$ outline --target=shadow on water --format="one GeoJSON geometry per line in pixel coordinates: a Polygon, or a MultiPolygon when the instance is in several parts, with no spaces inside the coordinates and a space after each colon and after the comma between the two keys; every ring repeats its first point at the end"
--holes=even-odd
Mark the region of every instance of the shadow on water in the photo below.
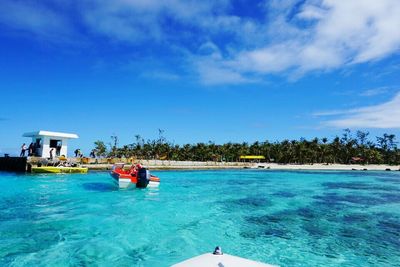
{"type": "Polygon", "coordinates": [[[376,178],[377,181],[385,182],[387,183],[400,184],[400,177],[386,177],[384,178],[376,178]]]}
{"type": "Polygon", "coordinates": [[[306,233],[308,244],[316,255],[325,255],[332,258],[338,257],[343,249],[351,253],[365,257],[366,255],[370,258],[387,258],[397,254],[400,248],[400,217],[393,214],[382,212],[369,214],[361,212],[352,212],[346,208],[342,209],[341,212],[331,211],[325,207],[319,206],[315,206],[314,204],[300,208],[291,210],[287,210],[259,216],[250,216],[245,218],[248,226],[239,233],[243,238],[250,239],[270,238],[291,239],[304,238],[306,233]],[[327,245],[332,246],[327,250],[327,245]]]}
{"type": "Polygon", "coordinates": [[[387,191],[389,192],[394,191],[398,191],[398,188],[394,186],[373,184],[365,182],[327,182],[322,184],[326,189],[340,189],[360,190],[381,191],[387,191]]]}
{"type": "Polygon", "coordinates": [[[365,195],[347,194],[343,195],[334,193],[324,193],[326,194],[313,196],[314,199],[317,200],[314,204],[317,206],[324,206],[335,209],[336,208],[340,208],[346,206],[350,204],[362,206],[373,206],[387,204],[391,204],[400,203],[400,195],[397,193],[384,193],[374,194],[373,196],[365,195]]]}
{"type": "Polygon", "coordinates": [[[329,194],[325,194],[321,196],[314,196],[313,198],[317,200],[322,201],[324,205],[328,206],[333,207],[340,205],[351,203],[349,204],[359,205],[371,206],[385,204],[386,202],[385,200],[377,197],[370,196],[356,195],[351,195],[349,194],[347,195],[329,194]]]}
{"type": "Polygon", "coordinates": [[[232,211],[236,210],[241,211],[245,210],[251,212],[255,210],[255,209],[262,210],[263,210],[269,207],[273,206],[273,202],[265,197],[263,196],[250,196],[252,197],[248,197],[237,199],[232,199],[221,201],[216,202],[216,204],[221,205],[221,206],[224,210],[232,212],[232,211]]]}
{"type": "Polygon", "coordinates": [[[250,207],[262,207],[271,206],[272,204],[273,203],[269,200],[263,197],[245,197],[247,198],[243,198],[231,201],[230,200],[231,204],[236,205],[250,207]]]}
{"type": "Polygon", "coordinates": [[[273,237],[287,239],[292,239],[292,227],[295,222],[294,217],[290,216],[285,212],[279,212],[277,213],[269,214],[258,216],[250,216],[245,218],[246,222],[251,226],[247,228],[242,230],[240,234],[242,237],[254,239],[261,237],[268,238],[273,237]]]}
{"type": "Polygon", "coordinates": [[[285,191],[279,191],[274,193],[271,195],[284,198],[292,198],[296,196],[297,195],[291,192],[285,191]]]}
{"type": "Polygon", "coordinates": [[[98,182],[94,183],[85,183],[82,185],[84,189],[88,191],[105,192],[109,192],[118,190],[118,188],[112,184],[108,183],[103,183],[98,182]]]}

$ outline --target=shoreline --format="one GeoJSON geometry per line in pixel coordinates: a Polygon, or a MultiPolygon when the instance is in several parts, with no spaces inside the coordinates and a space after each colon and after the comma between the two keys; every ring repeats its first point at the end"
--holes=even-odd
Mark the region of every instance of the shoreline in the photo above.
{"type": "MultiPolygon", "coordinates": [[[[135,163],[141,163],[142,165],[154,170],[213,170],[236,169],[248,169],[271,170],[311,170],[320,171],[324,170],[331,171],[350,171],[354,170],[363,171],[400,171],[400,165],[374,164],[325,164],[289,164],[267,163],[233,162],[219,162],[209,161],[205,162],[195,161],[180,161],[158,160],[139,160],[135,163]]],[[[41,158],[34,158],[4,157],[0,159],[0,170],[5,171],[12,171],[21,172],[30,171],[30,167],[36,165],[40,162],[41,158]]],[[[125,167],[128,168],[131,164],[127,159],[117,159],[112,162],[95,163],[94,161],[87,163],[81,163],[80,166],[88,168],[91,171],[104,171],[111,170],[114,162],[125,161],[125,167]]]]}
{"type": "MultiPolygon", "coordinates": [[[[376,164],[367,165],[353,164],[349,165],[343,164],[290,164],[264,163],[246,163],[234,162],[230,163],[212,162],[188,162],[184,161],[180,162],[167,162],[141,161],[142,164],[152,170],[213,170],[236,169],[249,169],[272,170],[317,170],[340,171],[350,171],[354,170],[363,171],[400,171],[400,165],[388,165],[384,164],[380,165],[376,164]]],[[[84,164],[80,165],[87,168],[92,171],[104,171],[111,170],[113,164],[84,164]]]]}

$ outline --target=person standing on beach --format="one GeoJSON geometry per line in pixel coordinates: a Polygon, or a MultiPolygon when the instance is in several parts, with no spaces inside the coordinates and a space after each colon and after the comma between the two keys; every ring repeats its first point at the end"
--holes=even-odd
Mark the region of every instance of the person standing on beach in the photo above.
{"type": "Polygon", "coordinates": [[[54,148],[51,148],[49,154],[50,152],[50,160],[53,160],[53,154],[54,148]]]}
{"type": "Polygon", "coordinates": [[[56,156],[60,156],[61,152],[61,146],[59,143],[56,148],[56,156]]]}
{"type": "Polygon", "coordinates": [[[35,156],[37,155],[37,151],[38,147],[37,143],[34,143],[32,147],[32,152],[33,150],[32,155],[35,156]]]}
{"type": "Polygon", "coordinates": [[[33,152],[34,146],[33,142],[31,142],[28,148],[28,156],[33,156],[33,152]]]}
{"type": "Polygon", "coordinates": [[[22,146],[21,145],[21,150],[20,157],[25,157],[25,153],[27,149],[26,145],[24,142],[22,146]]]}

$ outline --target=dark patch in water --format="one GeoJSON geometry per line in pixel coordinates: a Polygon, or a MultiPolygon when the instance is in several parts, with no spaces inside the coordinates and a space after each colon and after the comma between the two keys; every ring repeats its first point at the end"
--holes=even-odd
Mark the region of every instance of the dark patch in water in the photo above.
{"type": "Polygon", "coordinates": [[[308,222],[304,224],[303,223],[302,227],[309,235],[314,237],[318,238],[326,236],[326,231],[319,225],[315,223],[308,222]]]}
{"type": "MultiPolygon", "coordinates": [[[[235,185],[246,186],[250,184],[260,184],[260,179],[259,181],[258,177],[257,179],[253,179],[246,177],[246,179],[235,179],[229,180],[225,182],[228,185],[235,185]]],[[[216,184],[220,185],[220,182],[217,178],[216,183],[216,184]]],[[[267,181],[263,180],[261,183],[265,183],[267,181]]]]}
{"type": "Polygon", "coordinates": [[[354,207],[345,205],[335,210],[329,206],[333,202],[339,203],[343,202],[358,203],[371,203],[382,202],[383,200],[379,198],[366,196],[355,196],[332,194],[328,194],[321,196],[316,196],[317,201],[310,205],[291,210],[284,210],[279,212],[258,216],[252,216],[245,218],[247,225],[240,234],[244,238],[249,239],[270,238],[297,239],[299,225],[303,232],[309,236],[309,244],[316,253],[334,258],[341,254],[336,254],[338,247],[340,251],[346,250],[350,251],[359,257],[365,257],[366,254],[370,257],[383,258],[387,257],[388,253],[392,254],[400,252],[400,217],[394,214],[382,212],[380,213],[363,213],[362,210],[355,212],[350,212],[354,207]],[[326,238],[334,240],[332,249],[325,247],[321,249],[321,242],[324,244],[326,238]],[[327,207],[325,200],[330,203],[327,207]]]}
{"type": "Polygon", "coordinates": [[[259,216],[255,216],[247,217],[246,220],[247,221],[253,224],[260,225],[267,225],[271,223],[288,223],[293,221],[293,216],[291,216],[286,212],[280,212],[282,213],[277,213],[259,216]]]}
{"type": "Polygon", "coordinates": [[[224,203],[229,204],[244,206],[257,207],[261,207],[270,206],[273,204],[269,200],[263,197],[247,197],[245,198],[233,200],[224,203]]]}
{"type": "Polygon", "coordinates": [[[376,178],[376,180],[383,182],[391,183],[400,184],[400,177],[398,178],[393,178],[395,177],[391,178],[387,177],[385,178],[376,178]]]}
{"type": "Polygon", "coordinates": [[[125,249],[126,255],[130,258],[131,266],[143,266],[143,262],[144,264],[152,255],[156,255],[156,251],[158,251],[157,243],[152,245],[144,245],[138,248],[134,248],[134,249],[129,248],[125,249]]]}
{"type": "Polygon", "coordinates": [[[379,198],[369,196],[357,195],[347,195],[329,194],[325,194],[321,196],[313,196],[313,198],[322,201],[325,205],[329,206],[333,206],[340,205],[344,203],[350,203],[362,205],[370,205],[370,206],[383,204],[386,202],[385,201],[379,198]]]}
{"type": "Polygon", "coordinates": [[[0,202],[0,221],[18,220],[25,221],[38,221],[51,215],[61,214],[65,213],[64,205],[65,207],[71,200],[59,200],[53,196],[41,195],[30,195],[28,196],[13,196],[1,199],[0,202]]]}
{"type": "Polygon", "coordinates": [[[280,197],[289,198],[295,197],[296,195],[296,194],[286,191],[279,191],[277,192],[272,194],[272,195],[280,197]]]}
{"type": "Polygon", "coordinates": [[[396,251],[400,251],[400,216],[389,213],[383,212],[374,215],[378,218],[378,222],[376,225],[379,230],[380,234],[377,238],[376,242],[379,242],[386,247],[390,248],[396,251]]]}
{"type": "Polygon", "coordinates": [[[293,216],[286,216],[289,215],[285,212],[281,212],[283,213],[278,213],[259,216],[255,216],[247,217],[246,221],[252,225],[248,231],[244,231],[240,234],[244,237],[249,237],[251,238],[259,236],[264,237],[277,237],[281,238],[288,239],[292,238],[292,235],[289,229],[291,228],[294,222],[293,216]]]}
{"type": "Polygon", "coordinates": [[[272,226],[270,227],[268,227],[264,230],[263,235],[267,237],[277,237],[286,239],[290,239],[291,238],[290,233],[287,228],[281,227],[283,228],[279,228],[272,226]]]}
{"type": "Polygon", "coordinates": [[[379,185],[370,183],[362,182],[342,182],[344,183],[338,182],[327,182],[329,183],[325,183],[321,184],[328,189],[344,189],[361,190],[365,190],[392,191],[398,191],[397,187],[393,186],[383,185],[379,185]]]}
{"type": "Polygon", "coordinates": [[[400,203],[400,192],[396,194],[392,193],[388,193],[380,194],[379,195],[384,202],[389,204],[390,203],[400,203]]]}
{"type": "Polygon", "coordinates": [[[338,258],[338,255],[325,254],[326,257],[332,259],[338,258]]]}
{"type": "Polygon", "coordinates": [[[113,185],[109,183],[85,183],[82,185],[85,190],[92,191],[103,192],[107,192],[116,190],[116,186],[113,185]]]}
{"type": "Polygon", "coordinates": [[[349,238],[354,238],[354,239],[362,237],[363,234],[362,231],[359,230],[354,228],[348,227],[343,227],[339,232],[340,237],[349,238]]]}
{"type": "Polygon", "coordinates": [[[343,201],[352,203],[356,204],[367,205],[371,206],[374,205],[378,205],[383,204],[383,201],[379,198],[367,196],[355,195],[346,195],[342,197],[340,201],[343,201]]]}
{"type": "Polygon", "coordinates": [[[297,215],[301,216],[307,221],[312,220],[318,217],[317,211],[316,211],[313,209],[306,207],[302,208],[300,208],[295,211],[297,214],[297,215]]]}
{"type": "Polygon", "coordinates": [[[385,232],[394,234],[399,237],[400,237],[400,222],[399,218],[392,218],[388,219],[381,220],[378,221],[378,224],[377,224],[380,229],[385,232]]]}
{"type": "Polygon", "coordinates": [[[248,239],[255,239],[259,237],[260,237],[260,233],[256,232],[258,231],[253,231],[249,230],[248,231],[244,231],[240,232],[240,236],[241,236],[248,239]]]}
{"type": "Polygon", "coordinates": [[[357,224],[370,221],[372,219],[370,215],[359,213],[351,213],[343,216],[342,222],[346,224],[349,223],[353,223],[357,224]]]}
{"type": "Polygon", "coordinates": [[[317,195],[316,195],[312,197],[313,199],[318,200],[312,204],[312,205],[321,209],[340,210],[346,207],[348,205],[346,205],[340,201],[339,202],[338,195],[335,193],[327,193],[321,196],[317,195]]]}

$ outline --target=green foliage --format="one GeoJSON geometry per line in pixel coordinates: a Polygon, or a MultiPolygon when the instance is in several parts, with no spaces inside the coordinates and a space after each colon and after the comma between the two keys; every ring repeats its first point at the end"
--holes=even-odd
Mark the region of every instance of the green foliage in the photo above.
{"type": "Polygon", "coordinates": [[[106,145],[105,145],[103,141],[98,140],[94,142],[95,146],[95,152],[96,156],[101,157],[106,155],[107,153],[106,145]]]}
{"type": "MultiPolygon", "coordinates": [[[[368,139],[369,133],[365,132],[359,131],[353,136],[349,129],[345,129],[341,137],[337,136],[330,141],[326,137],[309,140],[302,138],[299,140],[285,140],[278,142],[271,143],[268,141],[261,142],[257,141],[251,144],[245,142],[241,143],[234,143],[230,142],[223,144],[215,144],[214,142],[178,145],[170,142],[163,136],[164,131],[159,129],[159,137],[154,140],[145,140],[139,135],[135,135],[135,142],[118,148],[118,137],[113,135],[110,150],[106,155],[112,157],[134,157],[138,159],[159,159],[178,160],[201,161],[238,161],[241,155],[261,155],[265,156],[267,162],[298,164],[327,163],[336,163],[347,164],[351,163],[372,164],[400,164],[400,151],[397,147],[396,139],[395,135],[384,134],[382,137],[377,137],[377,144],[368,139]]],[[[95,141],[97,154],[102,155],[106,153],[106,147],[102,141],[95,141]]]]}

